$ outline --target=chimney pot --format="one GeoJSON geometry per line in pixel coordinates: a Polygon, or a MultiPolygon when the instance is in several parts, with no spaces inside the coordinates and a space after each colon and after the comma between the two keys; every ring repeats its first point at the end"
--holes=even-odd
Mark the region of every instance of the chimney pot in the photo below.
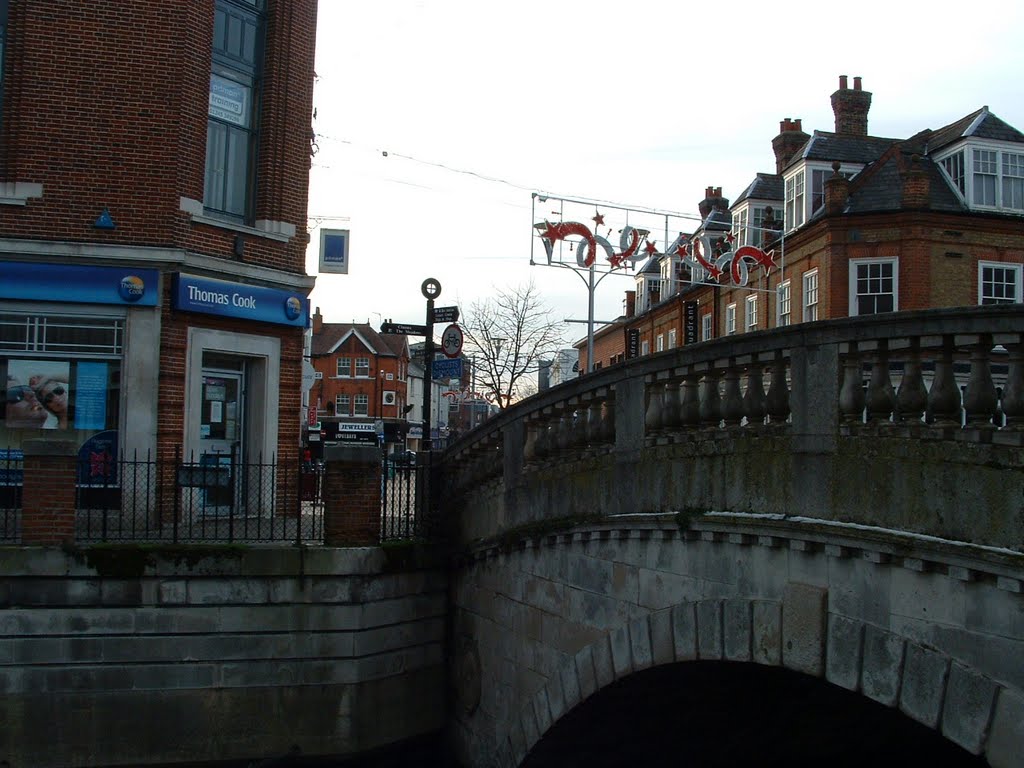
{"type": "Polygon", "coordinates": [[[848,79],[846,75],[840,75],[840,82],[839,86],[842,91],[848,88],[848,79]]]}
{"type": "Polygon", "coordinates": [[[862,78],[859,76],[854,76],[854,90],[858,91],[862,90],[862,78]]]}
{"type": "Polygon", "coordinates": [[[797,118],[794,122],[794,130],[801,131],[802,129],[802,119],[797,118]]]}

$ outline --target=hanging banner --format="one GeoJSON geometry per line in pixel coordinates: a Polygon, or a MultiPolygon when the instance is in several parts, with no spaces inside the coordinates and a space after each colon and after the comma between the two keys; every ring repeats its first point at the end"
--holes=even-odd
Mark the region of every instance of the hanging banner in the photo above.
{"type": "Polygon", "coordinates": [[[625,340],[625,353],[626,359],[630,359],[638,357],[640,352],[640,333],[639,329],[631,329],[625,329],[626,342],[625,340]]]}
{"type": "Polygon", "coordinates": [[[698,304],[694,301],[687,301],[684,305],[684,343],[688,345],[698,342],[698,304]]]}

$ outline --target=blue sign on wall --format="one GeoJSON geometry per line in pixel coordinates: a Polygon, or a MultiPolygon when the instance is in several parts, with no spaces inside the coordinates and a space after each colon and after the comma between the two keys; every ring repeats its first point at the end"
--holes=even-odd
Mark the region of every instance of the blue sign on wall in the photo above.
{"type": "Polygon", "coordinates": [[[173,309],[307,328],[309,315],[309,300],[302,294],[264,287],[181,274],[175,276],[173,296],[173,309]]]}
{"type": "Polygon", "coordinates": [[[20,262],[0,262],[0,298],[8,299],[147,306],[157,306],[159,299],[159,273],[155,270],[130,267],[101,267],[20,262]]]}

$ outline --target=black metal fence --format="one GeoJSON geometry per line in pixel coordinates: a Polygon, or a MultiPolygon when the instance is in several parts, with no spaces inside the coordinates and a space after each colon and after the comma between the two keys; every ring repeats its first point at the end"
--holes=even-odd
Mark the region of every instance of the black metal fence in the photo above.
{"type": "MultiPolygon", "coordinates": [[[[78,459],[75,474],[75,537],[77,542],[240,542],[319,543],[323,542],[325,466],[320,462],[281,461],[275,458],[244,462],[230,455],[183,458],[179,453],[169,458],[144,457],[114,458],[106,453],[78,459]]],[[[381,475],[381,541],[437,537],[437,516],[432,514],[429,454],[402,453],[384,457],[381,475]]],[[[20,450],[0,450],[0,541],[19,543],[21,534],[23,459],[20,450]]]]}

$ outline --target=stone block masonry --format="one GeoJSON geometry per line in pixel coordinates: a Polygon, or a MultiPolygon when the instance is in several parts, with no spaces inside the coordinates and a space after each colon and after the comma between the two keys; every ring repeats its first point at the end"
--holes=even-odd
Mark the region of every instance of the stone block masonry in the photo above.
{"type": "Polygon", "coordinates": [[[338,549],[278,547],[196,548],[187,557],[153,550],[140,574],[109,549],[102,559],[86,549],[71,555],[52,548],[9,548],[0,550],[4,573],[0,596],[0,758],[15,766],[134,765],[251,760],[285,752],[295,743],[308,755],[349,755],[441,731],[444,723],[444,636],[447,577],[437,570],[393,572],[381,548],[338,549]]]}

